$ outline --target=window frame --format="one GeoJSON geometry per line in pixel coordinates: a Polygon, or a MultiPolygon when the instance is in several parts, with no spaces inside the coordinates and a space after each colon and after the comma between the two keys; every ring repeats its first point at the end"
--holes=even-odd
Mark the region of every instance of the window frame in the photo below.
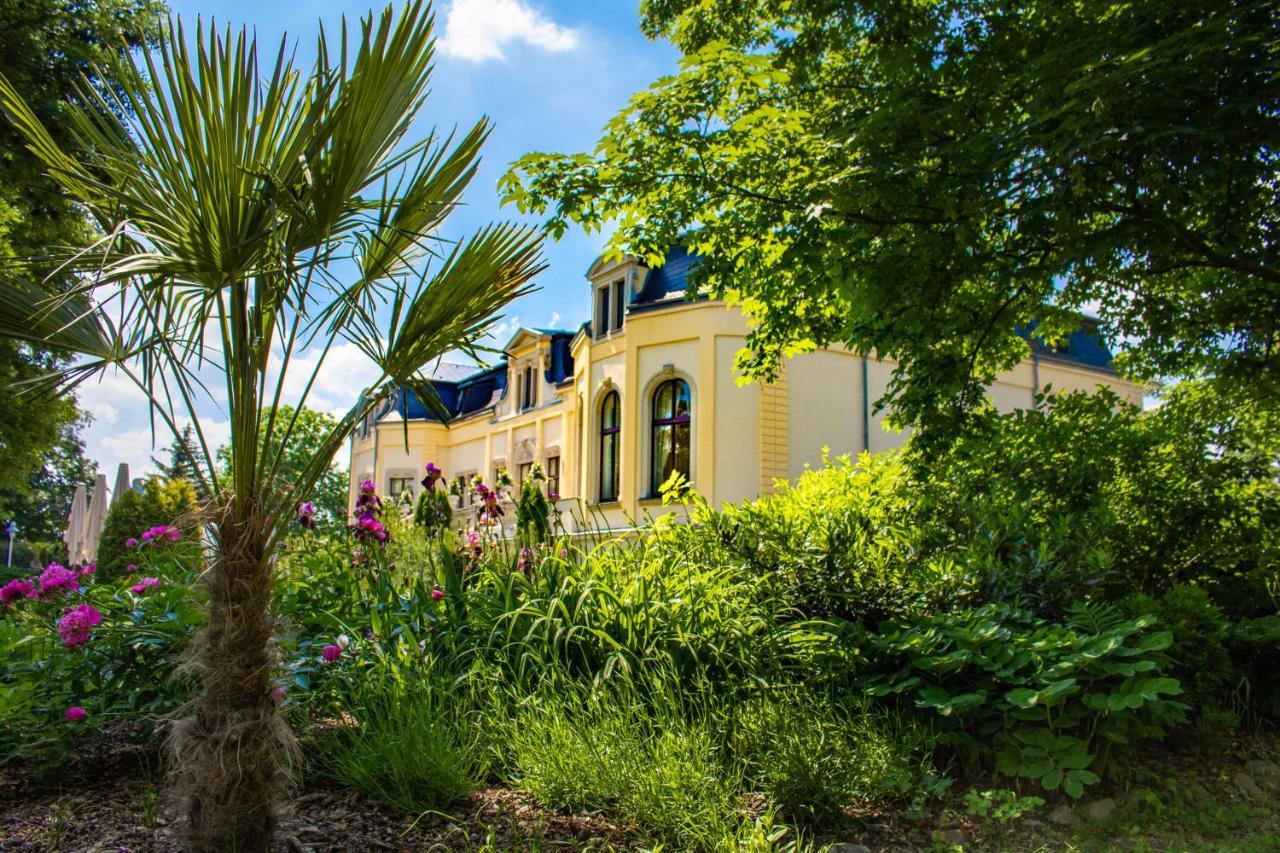
{"type": "Polygon", "coordinates": [[[684,453],[686,468],[681,472],[687,480],[692,478],[692,426],[693,393],[689,382],[677,375],[663,380],[655,386],[649,396],[649,465],[650,483],[649,498],[660,495],[660,487],[671,474],[658,472],[660,436],[665,429],[671,435],[668,459],[672,460],[672,471],[677,470],[674,460],[678,459],[678,442],[679,428],[684,427],[685,444],[684,453]],[[668,387],[672,388],[671,415],[659,417],[659,397],[668,387]],[[686,413],[682,415],[677,414],[681,385],[688,402],[686,413]]]}
{"type": "Polygon", "coordinates": [[[620,495],[620,478],[621,472],[620,459],[622,422],[620,393],[616,390],[611,388],[603,396],[598,407],[599,418],[598,439],[598,455],[597,498],[600,503],[616,502],[620,495]],[[608,443],[612,444],[612,463],[609,470],[611,490],[606,490],[606,461],[609,457],[605,450],[608,443]],[[606,408],[612,404],[613,424],[607,423],[605,416],[606,408]]]}
{"type": "Polygon", "coordinates": [[[561,460],[559,454],[555,454],[546,457],[544,461],[544,473],[546,477],[546,492],[548,495],[555,494],[559,497],[560,491],[560,470],[561,460]]]}

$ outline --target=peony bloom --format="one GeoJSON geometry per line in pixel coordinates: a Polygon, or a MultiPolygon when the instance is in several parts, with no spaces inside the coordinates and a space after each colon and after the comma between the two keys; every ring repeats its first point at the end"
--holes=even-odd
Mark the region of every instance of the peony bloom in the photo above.
{"type": "Polygon", "coordinates": [[[321,654],[323,661],[331,663],[337,661],[342,656],[342,650],[338,645],[328,644],[323,647],[321,654]]]}
{"type": "Polygon", "coordinates": [[[66,718],[69,722],[76,723],[83,722],[87,717],[87,713],[81,706],[72,706],[67,709],[65,714],[66,718]]]}
{"type": "Polygon", "coordinates": [[[145,544],[154,547],[162,546],[167,543],[171,544],[176,543],[181,539],[182,534],[178,528],[167,525],[159,525],[151,528],[142,534],[142,539],[145,544]]]}
{"type": "Polygon", "coordinates": [[[438,585],[432,589],[431,596],[434,601],[439,601],[443,599],[444,593],[442,589],[438,585]]]}
{"type": "Polygon", "coordinates": [[[139,543],[137,538],[129,537],[131,538],[126,539],[124,545],[128,549],[133,549],[137,547],[139,543]]]}
{"type": "Polygon", "coordinates": [[[14,579],[0,587],[0,603],[8,605],[21,598],[36,598],[36,587],[32,582],[21,579],[14,579]]]}
{"type": "Polygon", "coordinates": [[[136,595],[140,595],[144,594],[151,588],[159,585],[159,579],[154,577],[143,577],[140,582],[131,587],[131,592],[136,595]]]}
{"type": "Polygon", "coordinates": [[[57,563],[52,563],[39,575],[39,596],[44,597],[52,594],[61,589],[64,593],[75,592],[79,589],[79,573],[68,569],[57,563]]]}
{"type": "Polygon", "coordinates": [[[93,574],[96,570],[96,562],[90,562],[82,567],[79,573],[81,578],[93,574]]]}
{"type": "Polygon", "coordinates": [[[73,648],[83,645],[89,640],[91,628],[100,624],[102,617],[100,612],[94,607],[86,603],[73,608],[68,609],[58,623],[58,632],[66,648],[73,648]]]}

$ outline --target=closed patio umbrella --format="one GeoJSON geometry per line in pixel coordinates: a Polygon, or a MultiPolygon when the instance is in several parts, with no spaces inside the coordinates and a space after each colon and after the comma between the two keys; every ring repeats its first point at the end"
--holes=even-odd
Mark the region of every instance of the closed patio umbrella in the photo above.
{"type": "Polygon", "coordinates": [[[64,536],[68,563],[84,562],[84,535],[88,512],[86,488],[81,484],[76,486],[64,536]]]}

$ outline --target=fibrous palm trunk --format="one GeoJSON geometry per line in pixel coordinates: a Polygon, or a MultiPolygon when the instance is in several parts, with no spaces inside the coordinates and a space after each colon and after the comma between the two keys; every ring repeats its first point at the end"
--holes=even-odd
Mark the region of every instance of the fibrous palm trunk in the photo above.
{"type": "Polygon", "coordinates": [[[175,727],[171,743],[177,796],[186,821],[183,831],[188,847],[194,851],[261,851],[269,848],[275,825],[275,800],[287,778],[287,764],[294,748],[291,732],[277,713],[271,676],[273,664],[270,569],[266,554],[267,538],[261,514],[237,506],[234,500],[222,510],[217,522],[218,550],[202,582],[209,596],[209,625],[196,637],[195,658],[203,689],[190,714],[175,727]]]}

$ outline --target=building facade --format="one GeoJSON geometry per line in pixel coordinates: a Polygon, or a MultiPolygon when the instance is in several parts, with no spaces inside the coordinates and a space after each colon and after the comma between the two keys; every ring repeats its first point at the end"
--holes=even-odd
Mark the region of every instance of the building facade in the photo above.
{"type": "MultiPolygon", "coordinates": [[[[417,493],[426,463],[434,462],[450,481],[470,482],[478,474],[491,485],[503,468],[518,486],[538,462],[568,521],[585,509],[597,526],[624,527],[647,514],[663,513],[658,487],[675,470],[714,505],[751,498],[771,491],[775,480],[793,478],[820,462],[825,447],[833,454],[883,451],[902,445],[907,435],[889,428],[874,407],[889,382],[895,364],[832,347],[790,358],[773,384],[740,383],[733,359],[745,342],[747,323],[740,311],[716,300],[684,298],[692,258],[676,247],[660,268],[650,269],[634,259],[598,260],[587,273],[593,318],[577,330],[520,329],[504,348],[505,360],[487,370],[442,363],[430,377],[450,418],[444,421],[405,391],[371,415],[351,439],[351,505],[361,481],[372,480],[382,494],[417,493]]],[[[1034,343],[1030,357],[991,384],[988,395],[1001,411],[1030,407],[1039,391],[1094,391],[1100,384],[1139,404],[1143,389],[1114,375],[1110,354],[1085,327],[1057,349],[1034,343]]],[[[469,510],[475,494],[469,487],[453,502],[460,515],[469,510]]]]}

